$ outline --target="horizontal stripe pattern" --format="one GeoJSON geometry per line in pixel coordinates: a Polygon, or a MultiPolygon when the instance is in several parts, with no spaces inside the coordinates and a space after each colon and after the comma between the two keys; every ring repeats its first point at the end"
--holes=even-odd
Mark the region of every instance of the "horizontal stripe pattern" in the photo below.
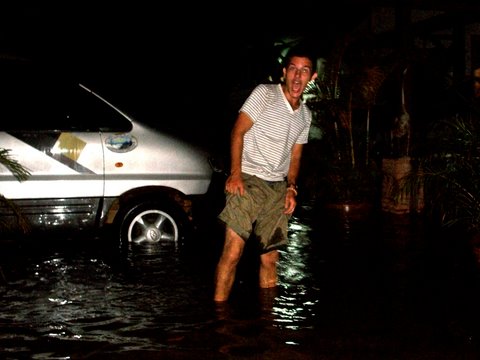
{"type": "Polygon", "coordinates": [[[243,105],[240,110],[248,115],[254,123],[251,129],[244,136],[244,148],[242,156],[242,171],[269,181],[278,181],[286,178],[291,158],[291,150],[294,144],[307,144],[309,129],[312,117],[311,112],[303,102],[298,109],[293,110],[284,95],[280,84],[259,84],[252,92],[243,105]]]}

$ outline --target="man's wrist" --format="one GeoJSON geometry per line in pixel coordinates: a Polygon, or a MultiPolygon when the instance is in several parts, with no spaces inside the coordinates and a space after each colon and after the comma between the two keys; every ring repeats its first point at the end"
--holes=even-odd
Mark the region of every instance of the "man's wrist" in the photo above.
{"type": "Polygon", "coordinates": [[[298,187],[297,185],[293,183],[289,183],[287,186],[287,191],[292,191],[295,195],[296,197],[298,194],[298,187]]]}

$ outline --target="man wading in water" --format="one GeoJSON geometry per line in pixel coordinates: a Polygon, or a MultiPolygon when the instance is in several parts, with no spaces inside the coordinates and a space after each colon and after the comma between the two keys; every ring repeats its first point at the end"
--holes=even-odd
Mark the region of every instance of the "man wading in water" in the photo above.
{"type": "Polygon", "coordinates": [[[279,84],[260,84],[254,89],[241,108],[231,133],[231,170],[225,185],[226,205],[218,217],[226,226],[224,247],[215,272],[215,284],[214,301],[223,302],[228,300],[235,278],[237,266],[241,257],[247,240],[256,239],[260,244],[260,257],[259,284],[260,288],[271,288],[277,286],[277,262],[279,258],[278,249],[287,244],[288,221],[296,206],[297,187],[296,183],[299,171],[303,145],[307,143],[312,114],[302,100],[302,95],[308,83],[318,77],[315,69],[316,59],[303,47],[293,47],[285,58],[283,70],[283,82],[279,84]]]}

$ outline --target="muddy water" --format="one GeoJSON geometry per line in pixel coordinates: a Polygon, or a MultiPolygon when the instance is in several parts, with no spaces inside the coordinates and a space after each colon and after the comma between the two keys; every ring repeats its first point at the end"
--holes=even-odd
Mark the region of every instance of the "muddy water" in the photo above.
{"type": "Polygon", "coordinates": [[[428,230],[414,221],[400,217],[374,216],[366,218],[340,211],[333,214],[313,211],[305,206],[292,220],[290,227],[290,245],[281,254],[278,289],[260,292],[256,286],[257,256],[248,248],[241,263],[231,301],[223,306],[216,306],[211,302],[213,273],[223,237],[218,229],[198,235],[194,242],[181,249],[162,244],[143,246],[121,254],[97,239],[41,239],[1,243],[0,264],[0,344],[1,358],[9,359],[283,359],[478,359],[480,340],[479,273],[467,251],[449,236],[438,236],[434,242],[428,230]]]}

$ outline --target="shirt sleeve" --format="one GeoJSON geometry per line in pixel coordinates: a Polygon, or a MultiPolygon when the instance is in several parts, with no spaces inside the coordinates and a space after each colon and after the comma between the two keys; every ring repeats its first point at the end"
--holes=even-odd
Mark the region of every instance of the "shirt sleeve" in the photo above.
{"type": "Polygon", "coordinates": [[[240,111],[246,113],[252,120],[255,123],[259,118],[267,106],[268,105],[269,91],[268,87],[263,84],[260,84],[255,87],[240,109],[240,111]]]}

